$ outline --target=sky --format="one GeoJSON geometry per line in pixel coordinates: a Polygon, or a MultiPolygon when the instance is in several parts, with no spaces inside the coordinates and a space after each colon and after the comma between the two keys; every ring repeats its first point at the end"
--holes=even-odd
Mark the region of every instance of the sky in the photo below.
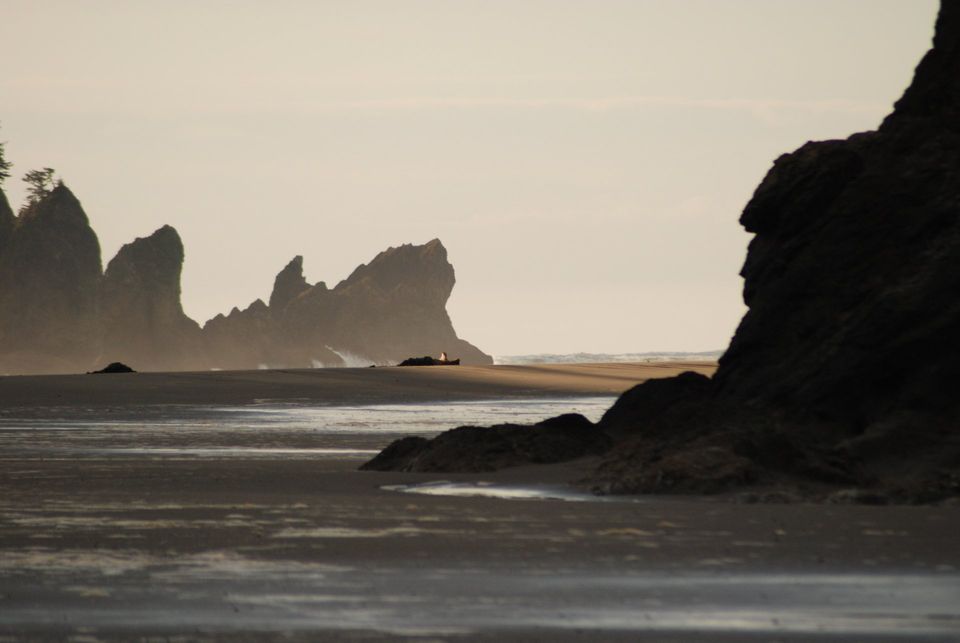
{"type": "Polygon", "coordinates": [[[737,224],[740,213],[775,158],[811,140],[838,138],[876,127],[910,81],[914,67],[932,40],[936,0],[406,0],[294,1],[0,0],[0,134],[15,175],[3,186],[15,208],[24,198],[23,172],[52,166],[81,201],[101,242],[105,265],[123,244],[169,223],[179,231],[186,249],[182,283],[184,310],[201,324],[216,314],[269,296],[275,274],[295,255],[302,254],[307,281],[334,284],[389,246],[442,239],[458,278],[448,309],[458,334],[492,355],[587,352],[696,351],[725,348],[744,311],[739,273],[750,237],[737,224]]]}

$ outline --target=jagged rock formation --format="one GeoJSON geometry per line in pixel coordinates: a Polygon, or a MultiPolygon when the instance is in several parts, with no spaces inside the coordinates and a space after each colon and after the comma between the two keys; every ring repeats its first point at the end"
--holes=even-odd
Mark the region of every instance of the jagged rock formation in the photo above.
{"type": "Polygon", "coordinates": [[[282,313],[286,305],[302,293],[310,288],[303,274],[303,257],[299,255],[293,258],[276,277],[269,302],[269,308],[278,314],[282,313]]]}
{"type": "MultiPolygon", "coordinates": [[[[262,300],[258,299],[243,310],[234,307],[228,315],[218,315],[210,320],[204,325],[203,332],[211,362],[217,368],[228,370],[242,370],[268,366],[272,360],[276,360],[279,352],[274,339],[276,332],[271,311],[262,300]]],[[[282,365],[289,367],[310,367],[309,358],[302,358],[298,363],[282,359],[282,365]]]]}
{"type": "Polygon", "coordinates": [[[59,185],[44,199],[27,207],[19,216],[14,217],[4,195],[0,201],[0,373],[71,371],[79,364],[88,365],[98,354],[99,316],[99,282],[102,274],[99,243],[78,200],[66,187],[59,185]]]}
{"type": "Polygon", "coordinates": [[[617,442],[591,481],[600,491],[634,493],[713,492],[759,483],[798,485],[813,496],[835,486],[877,487],[894,499],[920,501],[960,494],[960,183],[960,2],[943,0],[933,48],[922,60],[909,89],[877,131],[855,135],[846,140],[810,143],[778,159],[746,207],[740,222],[755,235],[743,269],[745,301],[749,307],[711,382],[689,373],[669,380],[647,382],[624,394],[598,425],[617,442]]]}
{"type": "Polygon", "coordinates": [[[457,337],[445,307],[455,282],[454,270],[440,241],[435,239],[421,246],[407,244],[381,252],[368,264],[359,266],[350,276],[331,290],[321,283],[302,293],[287,305],[282,315],[285,331],[307,346],[328,345],[340,352],[362,356],[378,363],[394,363],[415,354],[439,354],[444,351],[468,364],[490,364],[492,359],[467,342],[457,337]]]}
{"type": "Polygon", "coordinates": [[[243,311],[235,309],[227,316],[219,315],[204,326],[213,365],[224,368],[252,368],[258,365],[306,367],[319,363],[329,366],[344,365],[342,355],[350,355],[365,363],[395,363],[413,352],[438,354],[442,351],[461,357],[463,363],[490,364],[493,359],[457,337],[445,308],[456,279],[441,241],[435,239],[421,246],[405,245],[382,252],[368,265],[362,265],[332,290],[323,281],[311,286],[303,276],[302,257],[297,256],[277,275],[268,306],[259,300],[243,311]]]}
{"type": "Polygon", "coordinates": [[[269,306],[259,299],[242,311],[236,308],[209,321],[202,330],[181,308],[180,282],[185,250],[177,232],[168,225],[123,247],[102,273],[99,243],[77,198],[62,184],[16,217],[0,189],[0,374],[84,372],[108,361],[124,361],[143,371],[332,366],[346,365],[337,350],[377,364],[395,362],[412,353],[448,351],[470,363],[493,363],[491,358],[457,337],[444,308],[455,279],[441,242],[389,249],[330,291],[323,282],[310,286],[303,277],[301,256],[296,257],[277,275],[269,306]]]}
{"type": "Polygon", "coordinates": [[[103,351],[98,362],[124,360],[150,370],[197,370],[208,368],[200,327],[183,313],[180,298],[180,280],[185,251],[178,233],[171,226],[163,226],[148,237],[140,238],[123,246],[107,267],[102,282],[103,351]]]}

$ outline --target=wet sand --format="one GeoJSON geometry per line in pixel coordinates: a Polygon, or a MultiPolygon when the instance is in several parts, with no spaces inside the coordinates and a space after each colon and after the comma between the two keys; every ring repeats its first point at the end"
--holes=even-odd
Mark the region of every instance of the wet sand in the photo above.
{"type": "Polygon", "coordinates": [[[331,391],[379,381],[387,398],[432,381],[433,388],[413,395],[484,397],[508,389],[514,396],[570,395],[630,384],[636,373],[676,367],[611,365],[607,367],[503,367],[468,369],[346,369],[340,372],[149,375],[99,382],[100,377],[5,378],[0,391],[24,391],[15,404],[3,395],[0,429],[11,437],[0,441],[0,640],[124,641],[148,636],[163,640],[303,640],[692,641],[960,640],[960,507],[893,507],[735,504],[726,499],[657,497],[594,499],[564,485],[596,464],[589,460],[555,466],[508,469],[494,474],[451,475],[357,472],[365,457],[346,448],[368,449],[396,435],[336,435],[337,456],[319,454],[329,437],[297,424],[223,431],[223,410],[149,405],[196,403],[202,392],[217,400],[285,399],[292,410],[344,400],[331,391]],[[542,496],[537,500],[423,495],[399,490],[442,480],[480,490],[542,496]],[[58,443],[89,446],[88,451],[59,451],[58,443]],[[296,393],[276,395],[286,381],[296,393]]]}
{"type": "MultiPolygon", "coordinates": [[[[85,636],[82,640],[125,640],[134,635],[185,636],[190,640],[350,639],[481,640],[956,640],[960,635],[960,510],[952,508],[783,505],[742,505],[706,500],[649,498],[594,502],[425,496],[385,491],[382,487],[436,481],[437,475],[355,472],[359,460],[286,459],[253,461],[188,459],[112,459],[98,461],[40,460],[3,462],[0,543],[0,633],[18,638],[85,636]]],[[[559,467],[512,470],[481,478],[502,484],[559,483],[590,462],[559,467]]],[[[454,476],[450,480],[476,480],[476,476],[454,476]]]]}
{"type": "Polygon", "coordinates": [[[310,402],[316,404],[366,404],[570,395],[616,395],[646,379],[672,376],[689,369],[710,375],[717,369],[714,362],[666,362],[659,363],[576,364],[315,369],[83,375],[16,376],[0,377],[0,409],[64,406],[135,406],[169,404],[240,405],[264,401],[310,402]]]}

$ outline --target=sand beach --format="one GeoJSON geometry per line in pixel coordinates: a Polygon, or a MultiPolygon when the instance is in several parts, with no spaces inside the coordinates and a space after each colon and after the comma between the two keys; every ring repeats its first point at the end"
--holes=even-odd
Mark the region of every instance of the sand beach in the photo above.
{"type": "Polygon", "coordinates": [[[151,373],[84,375],[0,376],[0,409],[59,407],[130,407],[165,404],[242,405],[265,401],[334,404],[411,402],[579,395],[616,395],[648,378],[669,377],[690,369],[708,375],[716,370],[716,364],[709,362],[653,362],[645,363],[504,365],[500,366],[398,367],[151,373]]]}
{"type": "Polygon", "coordinates": [[[502,411],[515,418],[576,408],[595,420],[616,393],[638,380],[695,368],[709,374],[710,364],[583,365],[24,377],[0,379],[0,499],[0,633],[8,640],[335,640],[783,640],[954,640],[960,633],[959,508],[741,504],[726,498],[635,497],[597,498],[568,485],[596,464],[588,459],[552,466],[520,467],[487,474],[435,474],[357,471],[358,466],[408,426],[430,435],[472,416],[483,422],[502,411]]]}

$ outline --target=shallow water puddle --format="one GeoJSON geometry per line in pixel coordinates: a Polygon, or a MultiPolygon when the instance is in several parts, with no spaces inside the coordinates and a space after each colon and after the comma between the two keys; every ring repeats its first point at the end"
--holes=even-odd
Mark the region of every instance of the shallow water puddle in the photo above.
{"type": "Polygon", "coordinates": [[[558,485],[511,485],[488,482],[465,482],[436,481],[432,482],[404,485],[384,485],[379,488],[388,491],[436,496],[467,497],[484,497],[517,500],[561,500],[575,502],[624,502],[635,503],[643,501],[637,498],[601,496],[558,485]]]}
{"type": "Polygon", "coordinates": [[[741,634],[845,635],[856,639],[898,637],[911,640],[960,636],[960,574],[813,574],[670,572],[640,573],[595,573],[581,569],[557,569],[548,574],[508,569],[408,567],[347,567],[288,560],[258,560],[223,550],[174,559],[143,552],[110,555],[105,552],[34,550],[1,562],[3,601],[0,629],[25,631],[50,625],[51,614],[73,629],[185,631],[197,627],[213,632],[260,631],[280,632],[377,630],[381,632],[434,634],[488,631],[563,633],[586,629],[602,632],[687,632],[698,635],[741,634]],[[42,596],[45,608],[39,610],[36,600],[42,596]]]}

